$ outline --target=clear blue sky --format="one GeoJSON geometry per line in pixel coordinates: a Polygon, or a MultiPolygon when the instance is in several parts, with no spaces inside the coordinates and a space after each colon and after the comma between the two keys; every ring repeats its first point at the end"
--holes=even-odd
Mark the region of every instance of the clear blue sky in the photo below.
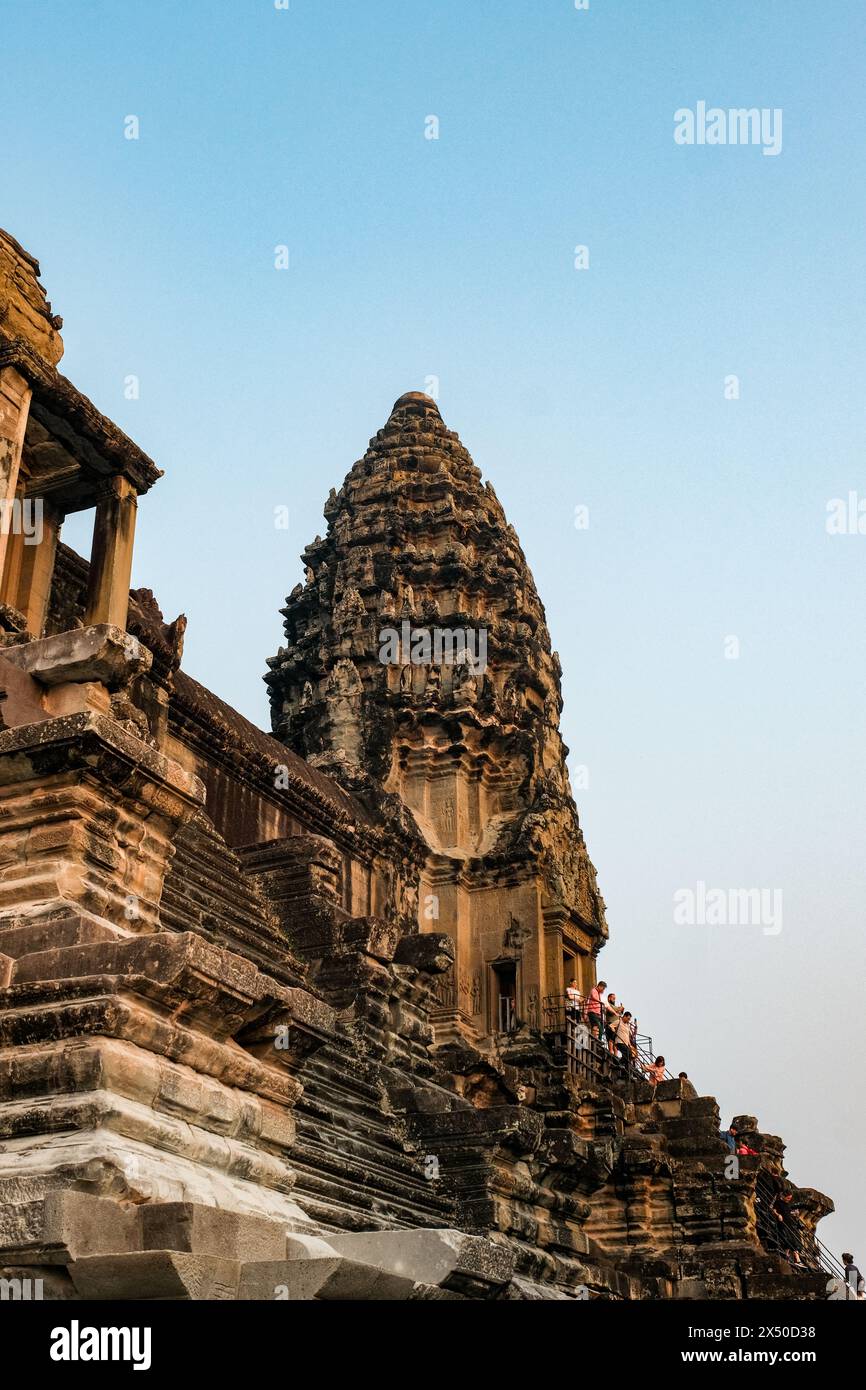
{"type": "Polygon", "coordinates": [[[298,552],[324,525],[320,509],[401,393],[439,376],[441,408],[497,491],[524,544],[564,666],[565,737],[590,780],[577,799],[611,919],[603,972],[667,1055],[731,1113],[748,1112],[788,1141],[792,1177],[832,1193],[840,1211],[822,1229],[836,1251],[851,1245],[866,1268],[863,1199],[864,807],[864,535],[827,536],[825,504],[854,490],[864,500],[864,11],[860,0],[596,0],[582,13],[568,0],[293,0],[287,13],[265,0],[141,0],[25,5],[1,0],[3,224],[38,257],[67,342],[63,369],[167,471],[141,507],[134,582],[154,588],[168,617],[188,613],[186,668],[258,722],[267,722],[262,672],[282,638],[278,607],[301,574],[298,552]],[[783,888],[783,932],[673,925],[673,892],[702,880],[713,886],[783,888]],[[697,104],[783,109],[783,152],[771,159],[754,147],[680,147],[673,142],[674,111],[697,104]],[[290,247],[290,270],[273,269],[275,245],[290,247]],[[590,269],[574,270],[574,245],[589,246],[590,269]],[[723,399],[727,374],[740,376],[740,400],[723,399]],[[288,532],[272,525],[278,504],[291,507],[288,532]],[[576,505],[590,507],[589,530],[573,529],[576,505]],[[124,399],[124,378],[140,377],[140,400],[124,399]],[[140,117],[140,140],[123,138],[127,115],[140,117]],[[423,138],[427,115],[440,118],[439,141],[423,138]],[[726,636],[739,637],[741,658],[725,660],[726,636]]]}

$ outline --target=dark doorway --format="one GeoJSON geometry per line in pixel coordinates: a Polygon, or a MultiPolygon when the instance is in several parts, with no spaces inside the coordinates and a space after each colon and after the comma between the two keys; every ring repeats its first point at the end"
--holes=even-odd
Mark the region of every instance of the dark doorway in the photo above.
{"type": "Polygon", "coordinates": [[[495,1026],[497,1031],[507,1033],[514,1031],[517,1022],[516,1009],[516,962],[502,962],[493,966],[494,978],[494,1002],[496,1011],[495,1026]]]}

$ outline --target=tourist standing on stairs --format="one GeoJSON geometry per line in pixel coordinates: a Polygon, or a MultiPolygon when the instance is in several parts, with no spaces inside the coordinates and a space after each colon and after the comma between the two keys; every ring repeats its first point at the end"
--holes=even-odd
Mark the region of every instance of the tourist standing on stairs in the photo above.
{"type": "Polygon", "coordinates": [[[580,1037],[580,1033],[586,1030],[581,1028],[581,1023],[583,1002],[576,981],[572,980],[566,988],[565,1025],[567,1053],[571,1060],[570,1064],[573,1068],[576,1062],[576,1054],[578,1049],[584,1045],[580,1037]]]}
{"type": "Polygon", "coordinates": [[[654,1062],[646,1066],[644,1069],[647,1079],[652,1083],[652,1089],[651,1104],[655,1101],[656,1090],[659,1082],[664,1081],[666,1068],[665,1063],[665,1058],[662,1056],[657,1056],[654,1062]]]}
{"type": "Polygon", "coordinates": [[[608,1050],[611,1055],[617,1056],[617,1034],[623,1011],[623,1007],[617,1003],[615,994],[611,992],[608,997],[605,1007],[606,1034],[608,1050]]]}
{"type": "Polygon", "coordinates": [[[619,1058],[626,1068],[632,1060],[634,1055],[632,1050],[630,1025],[631,1021],[631,1012],[626,1010],[622,1015],[616,1032],[616,1042],[619,1058]]]}
{"type": "Polygon", "coordinates": [[[603,1041],[603,1026],[602,1001],[604,992],[607,987],[606,982],[602,980],[595,985],[589,994],[586,1007],[587,1021],[591,1036],[594,1032],[597,1035],[599,1042],[603,1041]]]}

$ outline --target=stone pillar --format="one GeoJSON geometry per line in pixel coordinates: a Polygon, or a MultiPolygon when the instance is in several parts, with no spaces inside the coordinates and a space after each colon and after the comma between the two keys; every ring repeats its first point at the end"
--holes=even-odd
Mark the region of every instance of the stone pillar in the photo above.
{"type": "Polygon", "coordinates": [[[565,987],[563,975],[563,951],[564,947],[563,928],[564,912],[548,909],[543,912],[543,934],[542,957],[543,981],[542,996],[564,996],[565,987]]]}
{"type": "Polygon", "coordinates": [[[55,558],[62,517],[46,504],[42,512],[42,535],[36,544],[25,544],[22,548],[22,560],[16,601],[9,600],[24,615],[28,632],[37,638],[42,636],[47,610],[54,568],[55,558]]]}
{"type": "Polygon", "coordinates": [[[596,956],[592,952],[581,951],[578,956],[579,987],[585,998],[596,984],[596,956]]]}
{"type": "Polygon", "coordinates": [[[122,629],[126,627],[137,506],[135,489],[125,477],[117,476],[111,480],[108,490],[97,504],[92,545],[85,625],[111,624],[122,629]]]}
{"type": "MultiPolygon", "coordinates": [[[[0,506],[4,511],[13,501],[17,491],[19,470],[32,390],[26,380],[12,367],[0,368],[0,506]]],[[[10,540],[10,518],[0,518],[0,540],[0,577],[5,576],[7,553],[10,540]]]]}
{"type": "Polygon", "coordinates": [[[23,560],[24,538],[21,523],[24,517],[20,509],[24,503],[23,492],[19,487],[13,498],[9,499],[10,509],[7,515],[0,514],[0,528],[4,532],[5,550],[5,560],[0,581],[0,602],[17,609],[18,592],[23,560]],[[11,511],[12,505],[17,510],[11,511]]]}

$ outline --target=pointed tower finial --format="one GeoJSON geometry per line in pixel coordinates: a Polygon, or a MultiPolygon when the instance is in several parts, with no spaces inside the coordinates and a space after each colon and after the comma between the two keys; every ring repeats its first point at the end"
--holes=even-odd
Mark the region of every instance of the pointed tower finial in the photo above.
{"type": "Polygon", "coordinates": [[[405,393],[326,507],[328,534],[306,549],[307,584],[294,589],[284,609],[286,645],[269,664],[273,730],[288,746],[375,806],[382,819],[410,816],[426,857],[419,928],[449,932],[456,942],[459,982],[450,1028],[467,1038],[493,1034],[501,1025],[504,998],[516,1017],[540,1028],[541,999],[564,994],[566,976],[588,987],[594,979],[594,955],[606,935],[604,911],[571,794],[560,730],[560,666],[551,644],[542,604],[513,527],[456,434],[445,427],[435,401],[419,391],[405,393]]]}

